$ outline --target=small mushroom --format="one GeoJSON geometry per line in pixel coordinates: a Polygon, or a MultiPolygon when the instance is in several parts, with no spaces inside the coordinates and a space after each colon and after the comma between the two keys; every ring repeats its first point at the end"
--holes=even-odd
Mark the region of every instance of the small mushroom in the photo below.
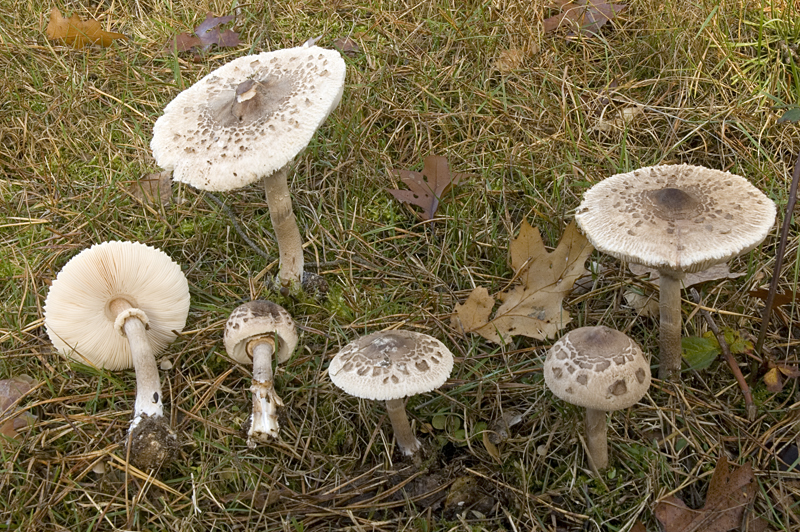
{"type": "Polygon", "coordinates": [[[386,401],[386,407],[400,450],[407,456],[411,456],[422,447],[412,431],[406,414],[404,398],[415,394],[428,392],[438,388],[446,381],[452,371],[453,355],[442,342],[428,335],[404,330],[392,330],[369,334],[346,345],[331,361],[328,372],[332,382],[348,394],[360,398],[386,401]]]}
{"type": "Polygon", "coordinates": [[[679,377],[681,365],[681,327],[680,296],[681,280],[686,273],[698,272],[753,249],[765,239],[775,221],[776,208],[774,203],[744,178],[727,172],[691,165],[661,165],[612,176],[595,185],[586,192],[574,217],[587,238],[596,249],[619,259],[657,269],[660,275],[660,357],[659,378],[672,381],[679,377]]]}
{"type": "Polygon", "coordinates": [[[572,404],[586,408],[585,417],[585,430],[586,444],[593,468],[596,472],[607,467],[608,463],[606,412],[628,408],[638,402],[648,390],[651,378],[650,368],[639,346],[624,333],[603,326],[578,328],[568,333],[555,343],[548,352],[543,368],[545,383],[555,396],[572,404]]]}
{"type": "Polygon", "coordinates": [[[73,257],[59,273],[50,288],[44,306],[46,332],[58,351],[73,360],[111,370],[118,370],[134,367],[136,374],[136,397],[133,416],[130,426],[131,458],[139,467],[154,468],[166,462],[177,447],[177,438],[164,417],[161,388],[155,356],[176,338],[176,333],[183,329],[188,315],[190,299],[187,281],[179,266],[162,251],[140,243],[113,241],[95,245],[73,257]]]}
{"type": "Polygon", "coordinates": [[[237,307],[231,314],[226,324],[224,335],[224,343],[228,354],[237,362],[248,365],[253,364],[253,382],[251,388],[253,395],[253,412],[248,433],[248,446],[254,448],[258,443],[277,437],[279,432],[278,410],[285,405],[275,391],[272,364],[273,353],[277,364],[288,360],[296,347],[298,338],[294,322],[288,312],[280,306],[270,301],[256,300],[237,307]]]}
{"type": "Polygon", "coordinates": [[[181,93],[165,107],[164,113],[155,123],[151,145],[156,162],[166,170],[172,170],[174,179],[204,190],[226,191],[244,187],[262,178],[279,249],[280,261],[279,280],[286,289],[297,289],[303,280],[304,266],[301,237],[293,211],[287,179],[288,168],[296,155],[307,146],[317,129],[337,106],[342,96],[345,76],[345,64],[338,51],[308,45],[241,57],[218,68],[181,93]]]}

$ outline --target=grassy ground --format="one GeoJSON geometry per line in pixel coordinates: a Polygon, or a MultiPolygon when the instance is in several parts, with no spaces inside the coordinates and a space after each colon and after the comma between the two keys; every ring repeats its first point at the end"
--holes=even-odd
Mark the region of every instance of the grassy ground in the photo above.
{"type": "MultiPolygon", "coordinates": [[[[65,2],[58,6],[130,35],[129,42],[78,51],[46,41],[43,31],[52,5],[35,1],[1,0],[0,5],[0,232],[3,244],[0,262],[0,379],[27,373],[42,384],[22,402],[38,419],[0,452],[0,529],[19,530],[630,530],[637,519],[654,532],[657,499],[673,492],[693,507],[701,506],[714,464],[724,454],[737,463],[752,461],[759,487],[751,513],[778,530],[798,530],[798,472],[779,472],[774,451],[792,444],[800,428],[798,385],[791,379],[781,393],[769,393],[753,374],[758,419],[748,423],[741,394],[724,362],[686,375],[680,387],[655,381],[648,397],[610,420],[612,466],[600,479],[589,474],[581,442],[580,411],[554,398],[544,387],[540,367],[549,344],[521,338],[501,348],[453,329],[448,316],[476,285],[499,292],[511,277],[507,243],[526,219],[554,246],[586,187],[614,173],[659,163],[697,163],[745,175],[783,207],[787,200],[790,170],[800,146],[796,125],[777,124],[780,103],[798,103],[800,18],[789,2],[717,0],[636,1],[596,39],[566,40],[566,31],[543,35],[540,21],[550,14],[542,0],[434,1],[358,0],[245,3],[236,11],[242,46],[211,52],[198,60],[161,53],[168,36],[199,24],[206,12],[231,13],[227,2],[65,2]],[[291,46],[318,36],[323,47],[349,34],[361,48],[348,62],[347,84],[342,102],[297,161],[290,183],[309,261],[339,261],[320,270],[332,287],[328,301],[282,298],[264,285],[278,264],[257,255],[235,232],[225,212],[192,187],[175,184],[172,204],[147,206],[129,192],[131,184],[157,168],[149,149],[152,126],[165,104],[207,72],[240,55],[291,46]],[[193,300],[186,330],[161,358],[173,364],[161,374],[169,411],[182,440],[181,458],[151,477],[124,466],[124,439],[134,395],[134,375],[76,367],[54,352],[42,326],[42,307],[49,283],[68,259],[90,244],[112,239],[138,240],[159,247],[184,267],[193,300]],[[344,396],[326,377],[327,362],[344,344],[366,333],[395,326],[425,332],[443,340],[458,357],[451,379],[441,392],[409,400],[411,416],[430,452],[419,470],[398,455],[383,405],[344,396]],[[248,369],[230,364],[221,342],[224,321],[236,305],[255,297],[275,299],[292,311],[303,331],[297,353],[277,374],[277,387],[287,405],[281,441],[250,451],[239,432],[250,408],[248,369]],[[399,186],[389,168],[418,169],[429,154],[446,155],[454,171],[475,173],[444,201],[434,224],[423,224],[384,190],[399,186]],[[522,416],[493,459],[479,431],[514,413],[522,416]],[[628,123],[619,118],[635,106],[643,106],[628,123]]],[[[607,268],[590,293],[566,301],[576,326],[602,323],[628,332],[651,353],[657,352],[656,321],[636,315],[620,297],[630,285],[652,294],[652,287],[633,279],[617,261],[598,254],[591,258],[607,268]]],[[[771,278],[777,230],[759,249],[732,263],[745,277],[704,285],[703,298],[722,325],[757,335],[761,303],[747,294],[771,278]]],[[[262,190],[256,186],[220,195],[251,239],[277,257],[262,190]]],[[[768,334],[767,347],[777,359],[797,362],[794,307],[783,307],[768,334]]],[[[794,292],[798,275],[797,230],[792,226],[781,291],[794,292]]],[[[686,336],[707,330],[691,305],[683,304],[686,336]]]]}

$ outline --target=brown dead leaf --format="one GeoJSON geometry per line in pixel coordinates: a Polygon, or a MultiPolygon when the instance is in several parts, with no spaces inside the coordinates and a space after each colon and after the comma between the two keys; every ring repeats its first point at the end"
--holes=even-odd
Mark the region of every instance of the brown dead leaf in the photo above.
{"type": "Polygon", "coordinates": [[[463,304],[457,304],[451,319],[453,327],[462,327],[465,332],[477,333],[493,343],[507,343],[513,335],[523,335],[541,340],[551,338],[572,319],[562,307],[563,300],[570,292],[575,281],[586,273],[584,265],[593,248],[579,231],[574,221],[567,227],[556,249],[548,253],[538,230],[523,222],[519,236],[510,243],[511,264],[519,282],[508,291],[499,293],[496,298],[503,302],[491,320],[490,316],[495,300],[483,286],[476,288],[463,304]]]}
{"type": "Polygon", "coordinates": [[[354,57],[361,53],[361,48],[354,40],[349,37],[341,37],[336,39],[332,43],[334,47],[338,49],[341,53],[350,57],[354,57]]]}
{"type": "Polygon", "coordinates": [[[777,363],[771,360],[767,362],[768,370],[764,376],[763,380],[768,391],[775,393],[779,392],[783,389],[785,378],[796,378],[800,377],[800,370],[798,367],[783,363],[777,363]]]}
{"type": "Polygon", "coordinates": [[[605,0],[576,0],[572,2],[561,0],[556,0],[553,4],[561,9],[560,13],[544,20],[544,32],[552,32],[562,26],[571,27],[571,34],[580,33],[591,36],[598,34],[602,26],[627,8],[627,5],[609,3],[605,0]]]}
{"type": "Polygon", "coordinates": [[[89,44],[98,44],[102,47],[109,47],[115,40],[128,38],[124,34],[104,31],[99,21],[92,19],[84,21],[75,13],[68,19],[63,16],[59,9],[54,7],[51,11],[46,33],[49,40],[62,40],[67,44],[77,49],[81,49],[89,44]]]}
{"type": "Polygon", "coordinates": [[[171,171],[164,171],[164,172],[148,174],[138,181],[133,182],[127,189],[137,200],[150,205],[169,205],[172,201],[172,186],[171,171]]]}
{"type": "MultiPolygon", "coordinates": [[[[773,301],[773,306],[776,307],[790,304],[798,299],[798,294],[793,294],[791,293],[787,294],[775,293],[773,301]]],[[[759,288],[749,292],[750,296],[766,301],[769,291],[766,289],[759,288]]]]}
{"type": "Polygon", "coordinates": [[[705,503],[702,509],[694,510],[687,507],[681,500],[674,496],[667,497],[658,502],[655,509],[655,515],[664,528],[665,532],[727,532],[740,526],[745,509],[754,500],[756,489],[755,479],[750,463],[731,469],[726,457],[722,456],[718,461],[709,485],[705,503]]]}
{"type": "Polygon", "coordinates": [[[647,532],[645,527],[643,523],[639,520],[637,520],[632,527],[629,532],[647,532]]]}
{"type": "Polygon", "coordinates": [[[431,220],[437,211],[441,198],[448,193],[452,186],[457,184],[461,180],[469,175],[462,173],[450,174],[449,164],[446,158],[441,156],[429,156],[425,159],[422,173],[406,170],[394,169],[390,170],[404,182],[411,190],[386,189],[397,200],[404,203],[414,204],[423,208],[423,212],[418,214],[422,220],[431,220]]]}
{"type": "Polygon", "coordinates": [[[234,20],[235,16],[216,17],[211,13],[207,13],[205,20],[196,27],[193,35],[186,33],[181,33],[168,42],[165,49],[171,52],[182,52],[191,51],[195,53],[205,52],[215,44],[220,47],[237,47],[240,43],[239,34],[231,29],[226,29],[220,32],[220,27],[234,20]]]}
{"type": "MultiPolygon", "coordinates": [[[[684,288],[685,288],[705,282],[727,279],[734,279],[745,275],[745,273],[731,273],[727,263],[721,263],[699,272],[691,273],[687,273],[681,281],[684,288]]],[[[660,275],[656,269],[649,268],[638,264],[629,263],[628,268],[634,275],[639,276],[649,275],[648,280],[658,286],[660,275]]]]}
{"type": "MultiPolygon", "coordinates": [[[[4,412],[21,397],[33,388],[38,383],[26,374],[8,379],[0,380],[0,416],[4,417],[4,412]]],[[[13,420],[6,421],[0,425],[0,435],[5,436],[12,439],[16,439],[18,429],[28,424],[34,418],[29,414],[25,414],[13,420]]]]}

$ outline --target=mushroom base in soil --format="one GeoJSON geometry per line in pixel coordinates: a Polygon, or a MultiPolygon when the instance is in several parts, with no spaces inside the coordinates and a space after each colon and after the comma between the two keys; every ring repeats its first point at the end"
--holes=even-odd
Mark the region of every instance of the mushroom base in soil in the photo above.
{"type": "Polygon", "coordinates": [[[285,404],[274,390],[273,355],[277,364],[289,359],[298,342],[297,332],[293,320],[287,311],[278,305],[269,301],[257,300],[239,306],[231,314],[226,324],[224,335],[224,341],[227,353],[235,360],[240,363],[253,366],[253,381],[250,389],[252,393],[252,414],[247,434],[249,447],[254,448],[261,442],[265,442],[278,437],[280,426],[278,421],[279,411],[285,404]]]}
{"type": "Polygon", "coordinates": [[[409,396],[434,390],[439,387],[447,380],[453,367],[453,356],[446,346],[438,340],[427,335],[410,331],[393,330],[373,333],[347,344],[334,358],[329,365],[328,374],[334,384],[349,394],[361,398],[386,401],[386,407],[400,451],[407,456],[413,456],[423,445],[414,435],[407,417],[404,398],[409,396]]]}

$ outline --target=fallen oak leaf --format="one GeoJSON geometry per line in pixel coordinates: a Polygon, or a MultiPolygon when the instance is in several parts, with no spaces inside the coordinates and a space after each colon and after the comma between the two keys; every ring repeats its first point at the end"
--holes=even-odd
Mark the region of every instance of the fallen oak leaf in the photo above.
{"type": "Polygon", "coordinates": [[[220,32],[220,27],[234,20],[235,16],[216,17],[211,13],[207,13],[206,18],[194,29],[194,36],[184,32],[178,35],[167,44],[166,49],[170,51],[184,52],[188,51],[192,51],[196,53],[207,51],[211,46],[215,44],[221,47],[234,47],[240,45],[239,34],[231,29],[226,29],[220,32]]]}
{"type": "Polygon", "coordinates": [[[420,218],[425,221],[433,219],[438,208],[441,198],[455,185],[470,174],[462,173],[450,174],[448,159],[441,156],[429,156],[425,158],[422,172],[396,169],[390,171],[397,176],[408,186],[410,190],[386,189],[398,201],[423,207],[423,212],[419,214],[420,218]]]}
{"type": "Polygon", "coordinates": [[[718,461],[709,485],[704,507],[697,510],[690,509],[679,499],[673,495],[660,500],[655,507],[655,515],[664,528],[665,532],[727,532],[741,525],[745,508],[754,500],[756,488],[755,477],[750,463],[731,469],[726,457],[722,456],[718,461]]]}
{"type": "Polygon", "coordinates": [[[573,27],[573,32],[582,33],[592,36],[597,35],[602,26],[627,8],[627,5],[609,3],[605,0],[577,0],[573,3],[560,0],[554,2],[562,11],[558,14],[543,20],[545,33],[553,32],[565,23],[573,27]]]}
{"type": "Polygon", "coordinates": [[[89,44],[98,44],[102,47],[108,47],[117,39],[128,39],[125,34],[104,31],[99,21],[93,19],[83,20],[75,13],[68,19],[63,16],[59,9],[54,7],[51,11],[49,23],[46,29],[46,34],[49,40],[62,40],[67,44],[77,49],[81,49],[89,44]]]}
{"type": "Polygon", "coordinates": [[[547,252],[538,230],[523,222],[519,235],[509,246],[511,265],[520,283],[505,292],[498,293],[496,298],[503,302],[496,312],[494,318],[489,318],[495,301],[484,287],[476,288],[463,304],[456,304],[450,324],[467,332],[479,334],[490,341],[499,344],[508,342],[512,336],[522,335],[541,340],[551,338],[571,320],[568,312],[563,310],[562,301],[571,291],[575,281],[586,273],[584,265],[593,248],[580,232],[573,221],[566,229],[555,251],[547,252]]]}

